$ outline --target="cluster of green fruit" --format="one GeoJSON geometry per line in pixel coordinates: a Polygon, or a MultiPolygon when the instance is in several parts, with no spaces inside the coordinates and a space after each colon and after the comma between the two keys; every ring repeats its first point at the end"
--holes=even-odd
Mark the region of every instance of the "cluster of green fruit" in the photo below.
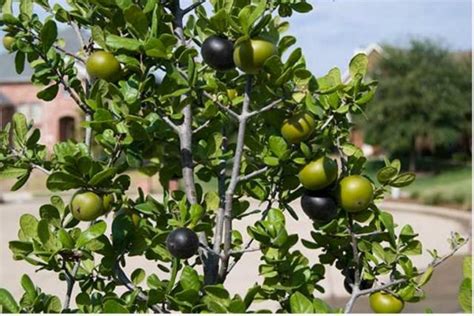
{"type": "MultiPolygon", "coordinates": [[[[335,185],[338,175],[338,170],[337,163],[333,160],[327,157],[323,156],[306,164],[299,173],[299,178],[302,185],[306,190],[301,199],[301,205],[304,211],[311,219],[319,221],[329,221],[333,219],[337,216],[338,205],[347,212],[354,213],[360,212],[366,210],[372,201],[374,193],[373,187],[370,181],[365,177],[358,175],[352,175],[344,177],[335,185]]],[[[285,120],[281,128],[281,134],[289,143],[296,144],[310,137],[316,125],[314,118],[309,112],[301,112],[285,120]]]]}

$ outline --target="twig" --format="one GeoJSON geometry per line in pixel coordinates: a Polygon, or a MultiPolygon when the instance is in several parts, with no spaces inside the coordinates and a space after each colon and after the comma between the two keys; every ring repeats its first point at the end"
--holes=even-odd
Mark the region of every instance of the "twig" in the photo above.
{"type": "Polygon", "coordinates": [[[353,235],[357,238],[361,238],[362,237],[378,235],[382,234],[386,234],[388,232],[379,231],[375,231],[373,232],[363,233],[355,234],[353,235]]]}
{"type": "MultiPolygon", "coordinates": [[[[120,281],[120,283],[126,287],[131,291],[137,291],[138,294],[137,297],[144,302],[148,302],[148,296],[139,288],[134,285],[127,276],[120,266],[120,260],[117,260],[114,270],[116,278],[120,281]]],[[[155,313],[165,313],[165,310],[157,304],[154,304],[149,306],[155,313]]]]}
{"type": "Polygon", "coordinates": [[[348,227],[351,239],[351,243],[353,255],[354,269],[354,281],[352,285],[353,290],[350,299],[346,305],[345,311],[349,310],[350,311],[358,296],[360,283],[360,268],[359,270],[360,258],[359,253],[357,245],[357,239],[353,231],[353,224],[352,215],[348,214],[348,227]]]}
{"type": "Polygon", "coordinates": [[[249,74],[246,79],[246,83],[242,111],[239,117],[239,123],[236,146],[230,182],[225,193],[224,222],[224,227],[225,231],[224,238],[224,257],[221,263],[221,266],[219,270],[219,277],[221,281],[224,281],[227,273],[231,248],[232,222],[232,205],[234,193],[238,183],[244,146],[244,139],[248,116],[248,112],[250,104],[250,98],[252,86],[252,78],[249,74]]]}
{"type": "Polygon", "coordinates": [[[47,175],[50,175],[52,172],[41,166],[34,163],[30,163],[31,167],[37,169],[41,171],[47,175]]]}
{"type": "Polygon", "coordinates": [[[86,63],[86,60],[68,51],[67,51],[59,46],[57,45],[52,46],[57,50],[79,61],[84,64],[86,63]]]}
{"type": "Polygon", "coordinates": [[[234,252],[234,250],[229,253],[232,255],[236,255],[245,253],[261,251],[261,249],[259,248],[245,248],[241,250],[235,250],[234,252]]]}
{"type": "Polygon", "coordinates": [[[220,102],[213,96],[207,92],[205,91],[203,91],[203,95],[205,96],[217,104],[219,107],[220,108],[226,112],[231,116],[238,121],[240,119],[240,115],[235,112],[229,108],[224,105],[220,102]]]}
{"type": "Polygon", "coordinates": [[[250,173],[246,175],[239,176],[238,179],[239,182],[244,181],[246,181],[257,176],[262,174],[269,170],[268,166],[263,168],[259,169],[250,173]]]}
{"type": "Polygon", "coordinates": [[[185,15],[187,14],[198,7],[199,6],[203,4],[207,0],[200,0],[192,4],[186,8],[182,10],[183,13],[181,14],[185,15]]]}
{"type": "Polygon", "coordinates": [[[63,310],[65,310],[69,309],[72,292],[75,284],[75,277],[77,273],[80,266],[80,260],[77,260],[74,265],[72,270],[70,273],[66,266],[66,261],[63,261],[63,268],[65,272],[67,287],[65,298],[63,306],[63,310]]]}
{"type": "Polygon", "coordinates": [[[207,121],[195,129],[193,130],[193,134],[195,134],[207,127],[208,127],[211,122],[211,120],[207,120],[207,121]]]}
{"type": "Polygon", "coordinates": [[[330,115],[323,125],[322,124],[321,130],[324,130],[334,118],[334,115],[330,115]]]}
{"type": "Polygon", "coordinates": [[[271,109],[277,105],[283,100],[281,99],[277,99],[279,100],[274,101],[258,110],[253,111],[247,114],[248,119],[249,118],[267,111],[271,109]]]}

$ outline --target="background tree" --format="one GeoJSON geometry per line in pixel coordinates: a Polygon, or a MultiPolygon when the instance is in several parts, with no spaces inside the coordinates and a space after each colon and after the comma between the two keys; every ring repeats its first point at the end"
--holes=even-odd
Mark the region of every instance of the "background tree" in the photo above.
{"type": "MultiPolygon", "coordinates": [[[[416,159],[423,149],[430,150],[434,156],[443,157],[448,153],[461,151],[470,156],[470,141],[472,137],[471,126],[471,61],[470,56],[457,56],[447,50],[438,43],[428,40],[413,40],[407,49],[387,45],[383,46],[383,57],[372,72],[370,76],[379,82],[378,90],[376,94],[374,105],[366,108],[365,113],[368,122],[361,125],[365,134],[367,143],[380,145],[390,153],[398,155],[406,155],[410,157],[410,170],[416,170],[416,159]]],[[[363,116],[358,121],[365,120],[363,116]]]]}
{"type": "MultiPolygon", "coordinates": [[[[389,186],[406,186],[415,179],[412,173],[400,173],[400,161],[387,161],[376,182],[363,176],[365,159],[359,148],[348,142],[349,128],[348,113],[358,113],[372,97],[376,83],[364,81],[368,58],[360,53],[350,61],[351,82],[343,84],[339,68],[318,79],[307,69],[301,49],[292,47],[297,40],[290,35],[282,35],[290,26],[284,18],[309,11],[312,5],[304,1],[212,0],[205,6],[202,0],[184,8],[179,1],[137,0],[73,0],[65,7],[45,1],[22,0],[18,3],[3,0],[1,25],[9,37],[8,50],[15,55],[15,68],[21,73],[27,60],[34,69],[32,82],[46,86],[37,96],[50,101],[63,88],[85,114],[85,141],[56,143],[50,156],[39,143],[40,132],[19,113],[1,133],[0,176],[18,178],[11,190],[22,188],[35,168],[48,175],[46,187],[53,192],[76,190],[71,203],[54,194],[39,210],[39,216],[22,215],[18,239],[9,243],[14,259],[28,262],[42,270],[56,271],[65,284],[65,299],[43,293],[26,274],[20,282],[25,291],[19,302],[4,289],[0,289],[0,307],[7,312],[54,312],[65,311],[92,312],[251,312],[254,300],[276,301],[281,312],[310,312],[351,311],[355,301],[361,296],[377,293],[371,300],[376,311],[380,308],[377,297],[388,296],[397,304],[389,309],[399,311],[405,303],[418,301],[433,269],[468,241],[455,233],[451,239],[452,252],[442,256],[432,250],[433,262],[423,270],[415,268],[409,256],[421,253],[422,245],[409,224],[397,230],[391,214],[378,208],[373,200],[380,200],[389,186]],[[331,205],[331,215],[314,222],[313,241],[301,241],[305,247],[322,250],[319,263],[312,263],[295,247],[300,237],[285,230],[285,216],[299,217],[289,204],[305,193],[309,206],[331,205]],[[261,252],[260,274],[264,280],[250,288],[244,298],[228,293],[223,284],[243,254],[250,251],[261,252]],[[352,290],[351,298],[343,309],[333,309],[317,297],[327,265],[335,265],[347,278],[346,287],[352,290]],[[127,170],[137,168],[159,177],[165,191],[159,199],[131,186],[127,170]],[[60,22],[74,28],[82,45],[81,52],[66,52],[56,30],[60,22]],[[154,262],[164,277],[138,267],[129,277],[123,269],[131,255],[154,262]],[[233,229],[233,223],[254,213],[261,217],[243,233],[233,229]],[[177,175],[183,177],[183,190],[169,192],[167,181],[177,175]],[[212,60],[215,51],[230,49],[232,60],[212,60]],[[93,77],[79,78],[76,66],[83,65],[93,77]],[[39,5],[48,15],[42,21],[32,8],[39,5]],[[335,150],[342,156],[339,166],[329,157],[335,150]],[[103,149],[103,155],[96,157],[91,151],[92,144],[103,149]],[[257,200],[262,207],[250,208],[249,198],[257,200]],[[113,219],[106,221],[102,216],[113,211],[113,219]],[[72,297],[74,286],[78,285],[79,295],[72,297]],[[157,70],[164,74],[159,81],[155,76],[157,70]],[[201,47],[205,61],[200,58],[201,47]]],[[[306,210],[314,219],[316,210],[306,210]]]]}

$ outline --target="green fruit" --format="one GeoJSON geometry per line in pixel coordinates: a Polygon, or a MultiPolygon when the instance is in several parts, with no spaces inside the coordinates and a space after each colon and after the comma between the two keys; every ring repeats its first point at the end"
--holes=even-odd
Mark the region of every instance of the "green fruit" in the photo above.
{"type": "Polygon", "coordinates": [[[104,215],[112,210],[113,203],[115,202],[115,198],[114,198],[113,194],[105,194],[102,199],[103,199],[103,207],[104,215]]]}
{"type": "Polygon", "coordinates": [[[400,299],[391,294],[383,292],[377,292],[370,295],[369,300],[370,305],[372,310],[376,313],[399,313],[403,310],[404,306],[404,302],[400,299]]]}
{"type": "Polygon", "coordinates": [[[371,182],[366,178],[362,176],[358,175],[353,175],[344,178],[340,181],[338,189],[338,197],[342,208],[348,212],[359,212],[365,210],[369,206],[373,199],[373,187],[371,182]]]}
{"type": "Polygon", "coordinates": [[[298,143],[308,138],[312,133],[316,125],[313,117],[310,113],[306,112],[302,112],[291,117],[285,120],[281,128],[281,134],[288,142],[293,144],[298,143]]]}
{"type": "Polygon", "coordinates": [[[88,58],[86,63],[86,67],[87,71],[90,76],[102,79],[108,81],[114,81],[118,80],[121,74],[121,68],[120,64],[113,54],[109,52],[103,51],[97,51],[92,54],[88,58]]]}
{"type": "Polygon", "coordinates": [[[3,37],[3,45],[7,51],[11,51],[12,49],[13,44],[15,40],[15,38],[7,35],[3,37]]]}
{"type": "Polygon", "coordinates": [[[327,187],[336,180],[338,174],[338,170],[337,165],[335,161],[326,157],[322,157],[309,163],[299,172],[299,178],[301,183],[306,189],[314,191],[323,189],[327,187]]]}
{"type": "Polygon", "coordinates": [[[70,204],[71,214],[72,212],[73,217],[80,221],[92,221],[99,217],[99,216],[103,215],[103,200],[100,196],[93,192],[87,191],[78,191],[73,197],[70,204]]]}
{"type": "Polygon", "coordinates": [[[261,38],[256,38],[254,39],[238,41],[235,47],[233,56],[235,64],[244,72],[250,74],[257,74],[263,66],[266,60],[271,56],[276,54],[276,49],[275,45],[271,42],[261,38]]]}

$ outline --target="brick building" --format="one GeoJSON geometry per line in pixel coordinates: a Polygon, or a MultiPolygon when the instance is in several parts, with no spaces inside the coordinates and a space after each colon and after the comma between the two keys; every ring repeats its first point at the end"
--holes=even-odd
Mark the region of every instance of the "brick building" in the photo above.
{"type": "MultiPolygon", "coordinates": [[[[29,120],[34,120],[34,126],[40,129],[41,133],[41,137],[40,142],[45,144],[50,150],[55,143],[69,139],[74,139],[79,131],[79,125],[81,118],[81,113],[74,101],[68,96],[67,92],[60,90],[57,97],[53,101],[47,102],[39,99],[35,96],[43,87],[33,85],[31,82],[32,69],[26,64],[23,74],[17,74],[15,70],[14,54],[3,53],[0,57],[0,127],[3,128],[7,123],[11,121],[13,114],[17,112],[23,113],[29,120]]],[[[60,34],[67,44],[66,48],[73,52],[79,49],[74,32],[68,30],[60,34]]]]}

